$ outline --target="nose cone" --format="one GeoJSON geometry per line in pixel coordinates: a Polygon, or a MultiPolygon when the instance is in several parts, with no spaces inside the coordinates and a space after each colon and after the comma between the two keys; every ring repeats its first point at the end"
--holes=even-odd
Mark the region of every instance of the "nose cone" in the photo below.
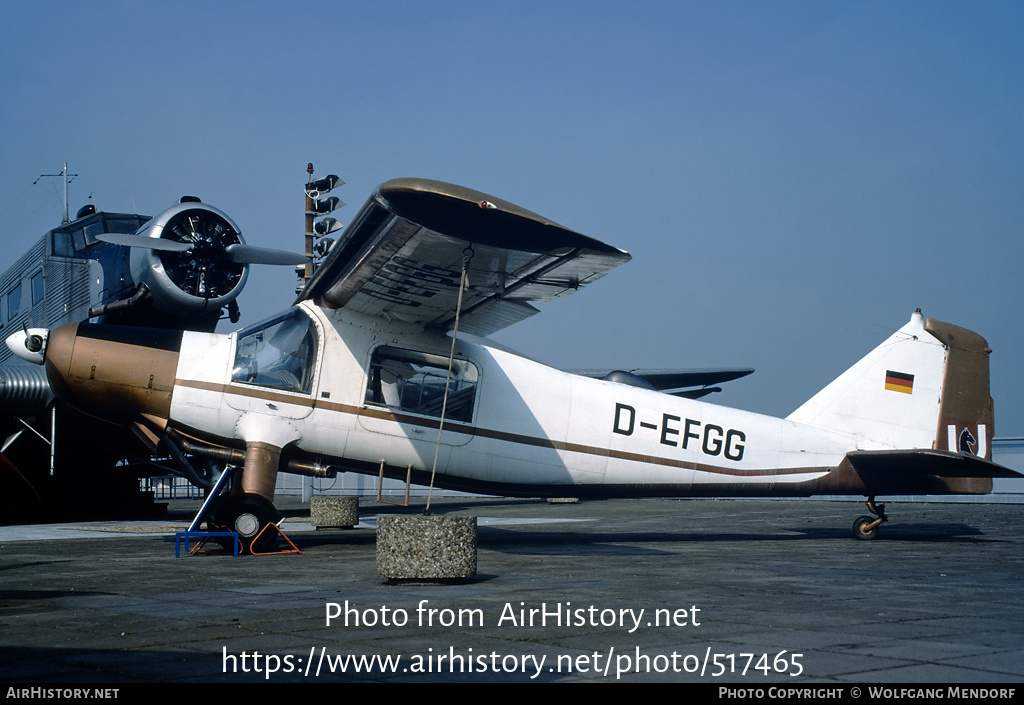
{"type": "Polygon", "coordinates": [[[54,393],[65,402],[87,413],[113,421],[134,421],[141,413],[168,419],[182,336],[182,332],[83,323],[65,325],[51,331],[47,344],[45,360],[47,376],[54,393]]]}
{"type": "Polygon", "coordinates": [[[5,343],[14,354],[23,359],[34,364],[43,364],[46,344],[49,330],[42,328],[34,328],[16,332],[7,337],[5,343]]]}

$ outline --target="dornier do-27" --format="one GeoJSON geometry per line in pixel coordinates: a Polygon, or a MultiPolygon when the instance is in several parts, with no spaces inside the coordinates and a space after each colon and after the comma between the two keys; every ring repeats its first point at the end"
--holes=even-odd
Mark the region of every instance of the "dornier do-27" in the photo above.
{"type": "Polygon", "coordinates": [[[384,183],[366,203],[289,310],[231,335],[123,328],[85,323],[13,335],[7,343],[44,366],[56,394],[81,410],[130,426],[156,447],[166,442],[194,456],[217,458],[236,466],[230,491],[216,512],[216,523],[238,530],[250,544],[264,525],[280,518],[273,505],[277,473],[347,471],[385,475],[460,490],[509,496],[635,497],[640,496],[806,496],[814,494],[863,494],[873,515],[858,518],[854,534],[869,539],[886,518],[875,495],[988,493],[992,478],[1017,475],[991,462],[993,413],[988,381],[988,345],[976,333],[914,313],[907,324],[784,420],[716,405],[670,390],[715,383],[735,376],[614,371],[602,378],[552,369],[489,342],[487,336],[537,312],[537,305],[583,288],[629,258],[629,254],[486,194],[432,180],[400,179],[384,183]],[[23,347],[35,335],[34,353],[23,347]]]}

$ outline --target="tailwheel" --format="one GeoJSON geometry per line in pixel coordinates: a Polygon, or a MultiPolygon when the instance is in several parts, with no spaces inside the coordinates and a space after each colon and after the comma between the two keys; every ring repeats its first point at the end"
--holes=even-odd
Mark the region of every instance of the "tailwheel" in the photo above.
{"type": "Polygon", "coordinates": [[[876,504],[872,495],[866,503],[868,508],[875,516],[864,515],[857,518],[853,525],[853,536],[860,540],[872,540],[878,537],[878,530],[881,524],[887,522],[888,518],[885,513],[885,505],[880,503],[876,504]]]}
{"type": "Polygon", "coordinates": [[[283,517],[270,501],[260,495],[252,493],[244,493],[228,497],[217,510],[215,523],[238,533],[244,553],[264,553],[273,547],[279,533],[274,530],[263,530],[271,524],[277,524],[283,517]]]}
{"type": "Polygon", "coordinates": [[[872,540],[876,538],[878,534],[878,520],[874,517],[866,515],[857,518],[853,525],[853,534],[855,538],[862,540],[872,540]]]}

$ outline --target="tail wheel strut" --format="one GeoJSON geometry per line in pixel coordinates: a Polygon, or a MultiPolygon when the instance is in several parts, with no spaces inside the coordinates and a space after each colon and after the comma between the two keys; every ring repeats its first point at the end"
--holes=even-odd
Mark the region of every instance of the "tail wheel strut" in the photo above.
{"type": "Polygon", "coordinates": [[[866,503],[868,510],[872,512],[875,516],[864,515],[857,518],[853,525],[853,536],[858,539],[863,540],[874,540],[877,536],[879,526],[889,520],[885,512],[885,505],[881,503],[876,504],[874,496],[871,496],[866,503]]]}

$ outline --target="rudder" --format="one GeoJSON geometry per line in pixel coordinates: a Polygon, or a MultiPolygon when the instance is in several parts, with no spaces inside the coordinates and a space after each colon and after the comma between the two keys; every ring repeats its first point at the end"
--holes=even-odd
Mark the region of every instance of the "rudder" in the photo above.
{"type": "Polygon", "coordinates": [[[992,439],[994,432],[994,404],[990,395],[989,376],[989,357],[991,349],[983,337],[967,329],[932,319],[927,319],[925,329],[946,346],[947,352],[939,411],[939,416],[934,448],[938,449],[971,453],[988,460],[992,459],[992,439]]]}

